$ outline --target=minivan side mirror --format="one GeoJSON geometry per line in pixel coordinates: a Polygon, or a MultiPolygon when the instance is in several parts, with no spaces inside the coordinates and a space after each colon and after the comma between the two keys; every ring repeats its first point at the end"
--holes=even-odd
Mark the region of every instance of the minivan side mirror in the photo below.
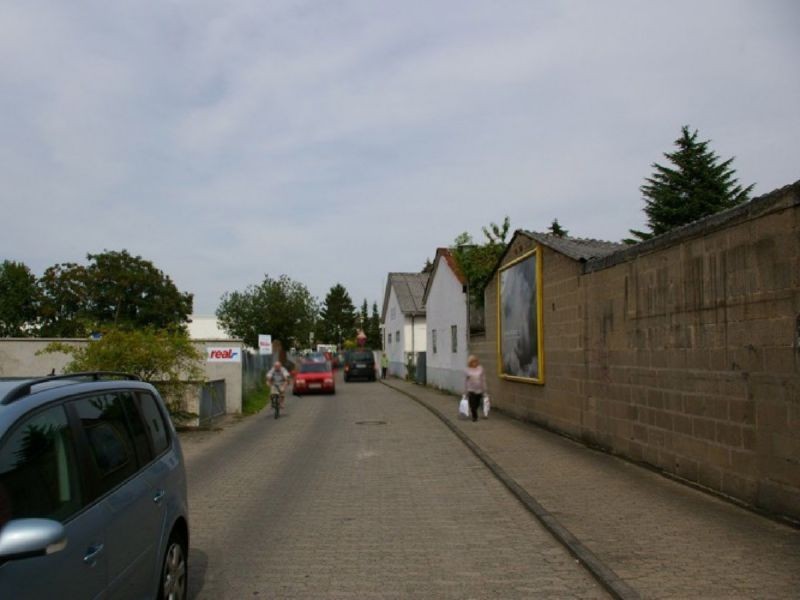
{"type": "Polygon", "coordinates": [[[63,550],[67,544],[66,532],[62,524],[54,520],[37,518],[26,518],[9,521],[0,529],[0,561],[12,560],[52,554],[63,550]]]}

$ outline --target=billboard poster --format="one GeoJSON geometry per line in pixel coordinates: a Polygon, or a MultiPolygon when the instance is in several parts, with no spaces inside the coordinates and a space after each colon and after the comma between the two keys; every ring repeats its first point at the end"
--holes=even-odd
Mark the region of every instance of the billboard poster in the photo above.
{"type": "Polygon", "coordinates": [[[504,377],[538,382],[542,381],[542,368],[540,302],[539,253],[534,250],[499,270],[498,324],[499,338],[498,343],[500,375],[504,377]]]}
{"type": "Polygon", "coordinates": [[[271,335],[267,334],[258,334],[259,354],[262,355],[271,355],[273,352],[271,335]]]}

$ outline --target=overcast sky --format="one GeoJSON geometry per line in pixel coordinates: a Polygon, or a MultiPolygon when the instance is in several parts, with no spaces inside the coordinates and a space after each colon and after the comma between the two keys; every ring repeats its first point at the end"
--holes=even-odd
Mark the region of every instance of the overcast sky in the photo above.
{"type": "Polygon", "coordinates": [[[195,313],[213,314],[222,294],[286,273],[321,299],[337,281],[347,288],[357,306],[366,298],[380,304],[388,271],[419,271],[427,259],[465,230],[480,240],[482,226],[510,216],[512,229],[546,230],[555,217],[574,236],[618,241],[645,223],[639,187],[688,123],[723,158],[734,156],[740,182],[762,194],[800,179],[800,1],[673,1],[397,0],[68,1],[0,1],[0,173],[3,223],[0,258],[25,262],[37,276],[56,262],[86,262],[86,253],[125,249],[152,261],[195,299],[195,313]]]}

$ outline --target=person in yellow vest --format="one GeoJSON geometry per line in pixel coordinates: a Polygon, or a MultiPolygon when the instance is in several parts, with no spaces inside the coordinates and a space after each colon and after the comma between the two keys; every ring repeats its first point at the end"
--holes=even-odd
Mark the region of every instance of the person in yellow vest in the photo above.
{"type": "Polygon", "coordinates": [[[388,355],[383,351],[381,358],[381,367],[382,379],[386,379],[387,372],[389,364],[388,355]]]}

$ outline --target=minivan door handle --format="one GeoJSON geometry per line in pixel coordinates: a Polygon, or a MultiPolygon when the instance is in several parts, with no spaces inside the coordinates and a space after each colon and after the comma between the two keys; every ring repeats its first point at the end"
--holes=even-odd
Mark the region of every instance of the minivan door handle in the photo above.
{"type": "Polygon", "coordinates": [[[160,504],[166,494],[165,490],[161,489],[161,490],[156,491],[155,496],[154,494],[153,500],[156,504],[160,504]]]}
{"type": "Polygon", "coordinates": [[[94,567],[97,562],[97,558],[104,549],[104,544],[100,543],[102,544],[97,544],[90,547],[84,557],[83,562],[90,567],[94,567]]]}

